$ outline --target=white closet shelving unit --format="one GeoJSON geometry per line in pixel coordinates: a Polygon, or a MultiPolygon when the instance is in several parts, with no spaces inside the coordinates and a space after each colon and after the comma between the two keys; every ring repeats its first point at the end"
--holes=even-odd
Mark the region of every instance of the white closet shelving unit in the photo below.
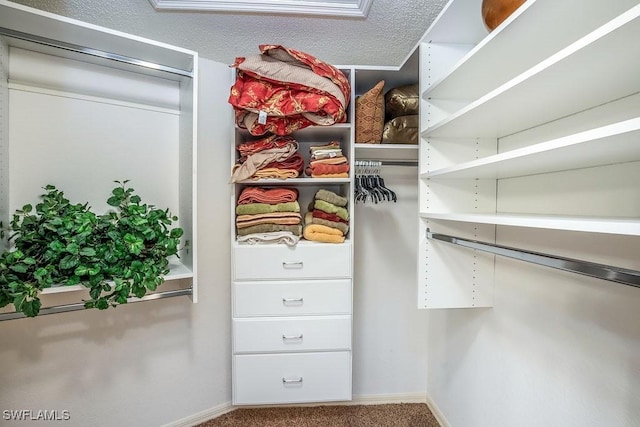
{"type": "Polygon", "coordinates": [[[426,34],[421,45],[421,102],[419,307],[428,308],[479,307],[492,306],[493,255],[427,239],[427,231],[495,243],[496,225],[633,236],[640,235],[640,207],[634,200],[632,190],[620,191],[614,178],[633,180],[640,160],[640,146],[637,141],[640,118],[640,49],[635,41],[640,38],[640,6],[637,0],[604,3],[596,0],[555,2],[544,0],[528,0],[490,34],[484,29],[480,12],[480,0],[451,0],[426,34]],[[600,175],[599,186],[610,186],[607,197],[589,185],[600,175]],[[538,205],[521,201],[519,194],[532,194],[538,205]],[[584,191],[587,202],[572,205],[570,201],[584,191]],[[602,208],[619,204],[619,210],[602,208]]]}
{"type": "MultiPolygon", "coordinates": [[[[233,184],[231,204],[233,357],[232,364],[233,404],[240,405],[273,404],[352,400],[352,292],[353,270],[353,173],[347,178],[313,178],[304,176],[299,178],[246,180],[233,184]],[[326,189],[349,199],[347,209],[350,215],[349,232],[344,243],[322,243],[302,239],[293,247],[282,244],[262,244],[254,245],[237,242],[235,219],[237,201],[242,189],[252,186],[267,188],[282,187],[298,189],[300,212],[303,218],[318,189],[326,189]]],[[[310,147],[338,141],[353,170],[354,151],[352,118],[353,114],[353,95],[349,106],[348,121],[330,126],[311,126],[292,133],[307,167],[309,163],[310,147]]],[[[247,130],[236,129],[235,146],[261,138],[250,135],[247,130]]],[[[338,66],[349,79],[352,87],[354,74],[351,68],[338,66]]],[[[238,152],[234,149],[231,154],[231,165],[237,162],[238,152]]]]}
{"type": "MultiPolygon", "coordinates": [[[[53,184],[74,203],[88,201],[95,211],[107,211],[106,201],[117,180],[130,180],[129,184],[146,203],[168,208],[180,220],[176,225],[184,229],[183,243],[187,245],[178,258],[171,260],[171,271],[156,298],[166,289],[171,289],[171,295],[190,295],[195,303],[197,299],[196,185],[195,164],[197,152],[197,82],[198,56],[195,52],[92,25],[1,0],[0,5],[0,56],[2,76],[0,86],[0,218],[6,225],[13,212],[27,203],[36,204],[45,184],[53,184]]],[[[73,301],[80,302],[82,286],[48,288],[43,294],[64,293],[73,301]]]]}

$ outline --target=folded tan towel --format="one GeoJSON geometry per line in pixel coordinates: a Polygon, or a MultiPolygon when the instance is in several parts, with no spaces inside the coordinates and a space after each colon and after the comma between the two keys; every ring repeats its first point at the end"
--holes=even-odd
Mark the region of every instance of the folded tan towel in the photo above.
{"type": "Polygon", "coordinates": [[[311,224],[304,227],[304,238],[308,240],[327,243],[344,243],[345,238],[340,230],[318,224],[311,224]]]}
{"type": "Polygon", "coordinates": [[[310,211],[305,216],[305,225],[313,224],[317,224],[322,225],[340,230],[345,236],[348,234],[349,228],[347,224],[340,222],[336,222],[328,220],[322,218],[314,217],[310,211]]]}

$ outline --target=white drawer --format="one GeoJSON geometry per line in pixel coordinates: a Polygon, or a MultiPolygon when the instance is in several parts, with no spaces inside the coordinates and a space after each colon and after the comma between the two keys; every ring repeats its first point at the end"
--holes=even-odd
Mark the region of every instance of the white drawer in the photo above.
{"type": "Polygon", "coordinates": [[[240,405],[334,401],[351,400],[351,352],[338,352],[309,353],[299,354],[263,354],[234,356],[233,371],[233,404],[240,405]]]}
{"type": "Polygon", "coordinates": [[[335,244],[301,243],[293,247],[282,245],[234,245],[234,280],[279,279],[337,278],[348,278],[352,277],[351,264],[351,243],[335,244]]]}
{"type": "Polygon", "coordinates": [[[302,317],[292,318],[269,318],[233,319],[234,353],[311,351],[324,350],[351,350],[351,316],[302,317]]]}
{"type": "Polygon", "coordinates": [[[350,279],[333,280],[282,281],[264,282],[233,282],[233,317],[311,315],[340,314],[352,314],[352,295],[350,279]]]}

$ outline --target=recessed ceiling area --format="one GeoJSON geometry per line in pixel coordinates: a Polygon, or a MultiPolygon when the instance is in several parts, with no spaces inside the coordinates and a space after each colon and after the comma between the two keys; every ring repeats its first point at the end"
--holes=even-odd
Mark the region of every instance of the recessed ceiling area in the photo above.
{"type": "MultiPolygon", "coordinates": [[[[379,66],[399,66],[404,62],[448,0],[370,0],[366,17],[350,16],[303,15],[280,12],[234,12],[227,10],[212,10],[204,11],[156,9],[152,2],[163,2],[168,0],[11,0],[17,3],[93,24],[196,51],[204,58],[231,65],[236,57],[253,55],[259,53],[258,46],[262,44],[279,44],[305,52],[334,65],[379,66]]],[[[302,0],[253,0],[253,3],[276,2],[302,3],[302,0]]],[[[365,3],[354,0],[335,0],[343,3],[353,1],[366,11],[365,3]]],[[[197,0],[171,0],[172,2],[187,3],[197,0]]],[[[230,0],[225,3],[240,3],[230,0]]],[[[326,0],[322,4],[332,3],[326,0]]]]}
{"type": "Polygon", "coordinates": [[[160,10],[212,11],[227,12],[274,13],[301,15],[310,15],[356,17],[366,17],[373,0],[252,0],[235,0],[231,1],[221,0],[149,0],[155,9],[160,10]]]}

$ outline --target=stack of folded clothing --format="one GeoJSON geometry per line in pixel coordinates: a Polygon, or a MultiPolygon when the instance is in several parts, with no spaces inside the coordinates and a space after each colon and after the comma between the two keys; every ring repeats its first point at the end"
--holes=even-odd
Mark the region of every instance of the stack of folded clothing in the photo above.
{"type": "Polygon", "coordinates": [[[304,238],[313,241],[329,243],[343,243],[348,232],[349,213],[346,208],[348,201],[345,197],[340,196],[328,190],[320,189],[315,194],[314,199],[309,207],[309,211],[305,216],[304,238]]]}
{"type": "Polygon", "coordinates": [[[289,245],[295,245],[300,238],[302,231],[300,208],[298,201],[298,193],[296,189],[282,188],[276,188],[266,189],[258,187],[246,187],[240,194],[236,208],[237,241],[251,243],[285,243],[289,245]]]}
{"type": "Polygon", "coordinates": [[[274,135],[255,141],[242,144],[236,147],[240,154],[240,158],[237,164],[234,165],[231,182],[237,182],[249,179],[274,178],[286,179],[287,178],[295,178],[301,175],[304,169],[304,160],[298,151],[298,144],[296,140],[289,136],[279,136],[274,135]]]}
{"type": "Polygon", "coordinates": [[[338,141],[332,141],[331,143],[321,146],[314,146],[310,147],[310,161],[309,165],[306,169],[306,174],[314,178],[348,178],[349,166],[347,158],[343,154],[338,141]]]}

